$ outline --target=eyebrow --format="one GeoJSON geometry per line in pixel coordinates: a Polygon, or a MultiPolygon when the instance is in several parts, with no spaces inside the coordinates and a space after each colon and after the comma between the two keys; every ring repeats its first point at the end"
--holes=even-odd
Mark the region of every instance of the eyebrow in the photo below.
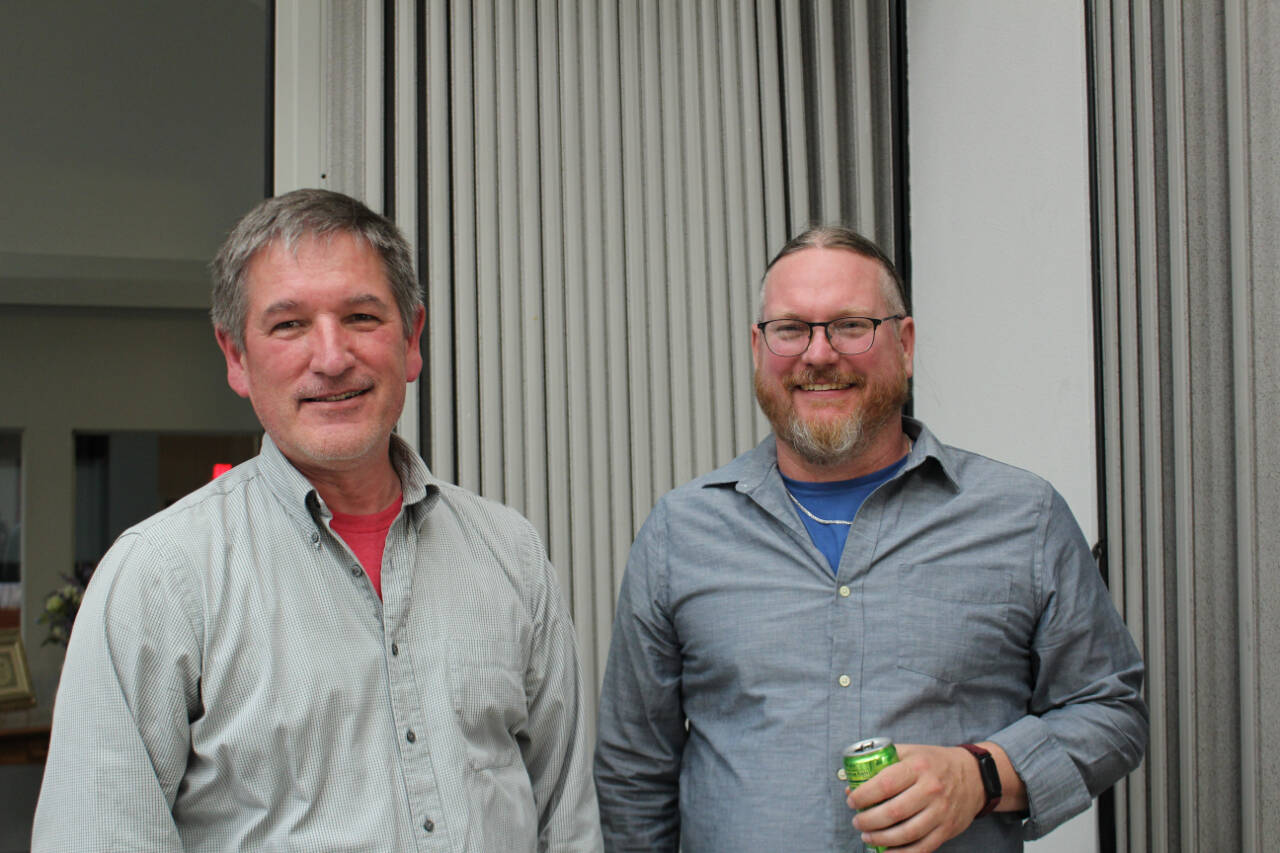
{"type": "MultiPolygon", "coordinates": [[[[283,299],[268,305],[262,312],[262,317],[270,317],[278,314],[291,312],[296,310],[302,305],[300,301],[292,299],[283,299]]],[[[373,305],[377,307],[386,308],[386,303],[376,295],[372,293],[356,294],[345,301],[345,306],[350,307],[357,307],[367,305],[373,305]]]]}

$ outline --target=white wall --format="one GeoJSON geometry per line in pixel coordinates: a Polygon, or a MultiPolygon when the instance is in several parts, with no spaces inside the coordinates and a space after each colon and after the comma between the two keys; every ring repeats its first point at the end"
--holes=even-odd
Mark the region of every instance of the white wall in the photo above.
{"type": "MultiPolygon", "coordinates": [[[[1083,5],[1076,0],[913,0],[907,4],[911,246],[914,313],[918,327],[914,410],[944,441],[1022,466],[1051,480],[1068,501],[1091,543],[1097,539],[1086,77],[1083,5]]],[[[1028,848],[1038,853],[1096,851],[1096,820],[1093,809],[1028,848]]]]}

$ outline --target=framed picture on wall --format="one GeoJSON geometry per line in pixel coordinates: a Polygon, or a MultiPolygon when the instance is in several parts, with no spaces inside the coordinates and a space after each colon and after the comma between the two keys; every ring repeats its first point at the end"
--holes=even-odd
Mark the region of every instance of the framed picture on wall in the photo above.
{"type": "Polygon", "coordinates": [[[35,698],[32,688],[28,666],[19,629],[0,629],[0,710],[16,710],[31,707],[35,704],[35,698]]]}

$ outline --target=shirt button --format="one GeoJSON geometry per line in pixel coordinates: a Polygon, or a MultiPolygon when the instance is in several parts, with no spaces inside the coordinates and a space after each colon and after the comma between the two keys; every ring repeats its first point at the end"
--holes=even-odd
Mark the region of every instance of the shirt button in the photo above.
{"type": "Polygon", "coordinates": [[[393,656],[398,656],[398,644],[393,642],[391,645],[391,652],[393,656]]]}
{"type": "Polygon", "coordinates": [[[423,825],[424,830],[428,833],[433,832],[434,828],[434,822],[430,819],[426,819],[423,825]]]}
{"type": "Polygon", "coordinates": [[[847,774],[844,768],[842,766],[836,773],[837,778],[841,781],[847,781],[847,774]]]}
{"type": "Polygon", "coordinates": [[[358,578],[361,574],[361,568],[357,565],[353,565],[351,568],[351,573],[353,577],[358,578]]]}
{"type": "Polygon", "coordinates": [[[318,549],[320,546],[320,538],[319,533],[313,531],[311,534],[310,539],[313,546],[318,549]]]}
{"type": "Polygon", "coordinates": [[[850,596],[851,592],[850,588],[846,585],[841,585],[838,590],[839,595],[846,598],[850,596]]]}
{"type": "Polygon", "coordinates": [[[838,677],[838,682],[841,687],[848,687],[851,683],[851,678],[847,675],[842,675],[838,677]]]}
{"type": "Polygon", "coordinates": [[[411,729],[409,729],[406,734],[406,738],[409,743],[414,743],[416,740],[416,736],[415,732],[411,729]]]}

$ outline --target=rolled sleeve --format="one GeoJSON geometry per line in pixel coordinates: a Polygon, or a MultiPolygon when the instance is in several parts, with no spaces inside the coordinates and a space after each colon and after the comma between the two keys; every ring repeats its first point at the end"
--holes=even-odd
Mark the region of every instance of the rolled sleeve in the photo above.
{"type": "Polygon", "coordinates": [[[1040,573],[1045,604],[1033,647],[1036,674],[1029,713],[989,738],[1004,749],[1027,789],[1029,809],[1023,835],[1030,840],[1044,835],[1088,807],[1091,800],[1137,766],[1146,750],[1148,717],[1142,694],[1143,667],[1138,651],[1111,601],[1083,536],[1060,495],[1054,491],[1045,523],[1040,573]]]}

